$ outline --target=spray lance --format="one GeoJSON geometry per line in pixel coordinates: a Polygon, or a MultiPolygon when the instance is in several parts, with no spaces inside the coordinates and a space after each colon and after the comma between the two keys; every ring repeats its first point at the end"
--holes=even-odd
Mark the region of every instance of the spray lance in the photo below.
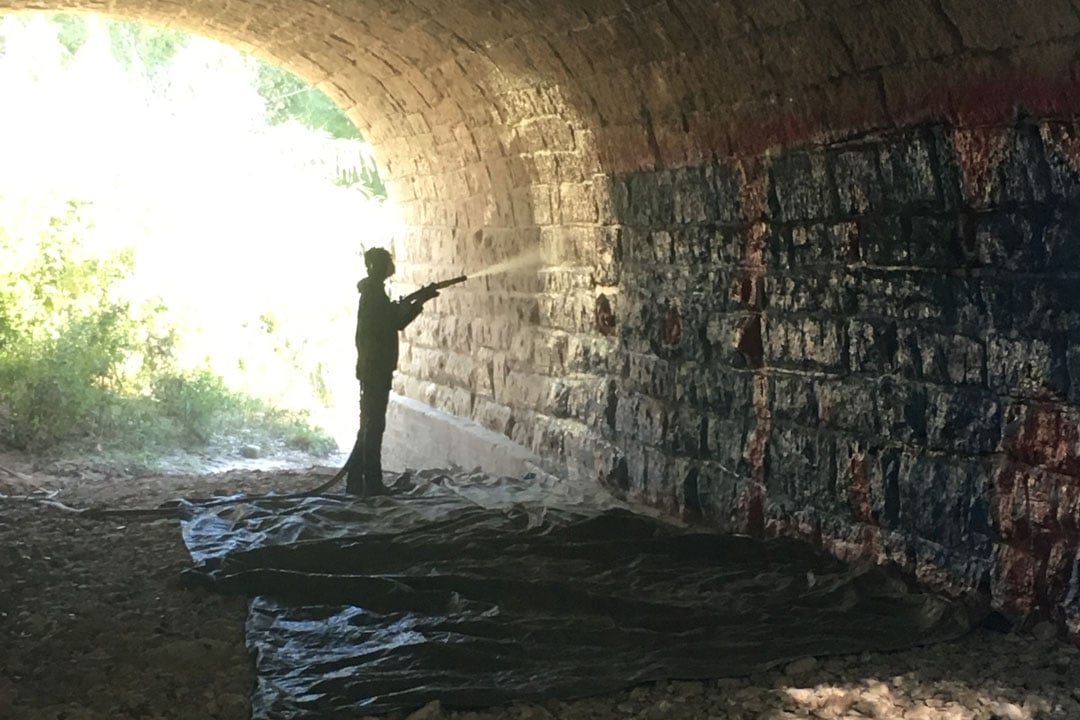
{"type": "Polygon", "coordinates": [[[463,282],[468,279],[476,279],[488,276],[525,270],[543,265],[543,256],[539,247],[526,251],[517,256],[489,266],[468,276],[462,275],[447,280],[426,285],[413,293],[402,298],[402,302],[425,302],[433,298],[439,290],[463,282]]]}
{"type": "Polygon", "coordinates": [[[422,287],[418,290],[402,298],[401,302],[405,303],[418,302],[425,302],[435,297],[439,291],[446,288],[464,282],[469,278],[465,275],[461,275],[447,280],[431,283],[422,287]]]}

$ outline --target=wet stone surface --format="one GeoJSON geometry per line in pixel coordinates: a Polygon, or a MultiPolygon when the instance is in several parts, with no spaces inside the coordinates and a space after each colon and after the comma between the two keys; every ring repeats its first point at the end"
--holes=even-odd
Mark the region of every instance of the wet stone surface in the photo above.
{"type": "MultiPolygon", "coordinates": [[[[243,644],[244,599],[218,596],[183,584],[179,574],[191,564],[175,521],[93,520],[19,500],[5,499],[0,504],[0,717],[15,720],[43,719],[206,718],[237,719],[250,717],[249,695],[254,683],[252,663],[243,644]]],[[[1041,640],[981,630],[959,641],[898,653],[826,658],[806,658],[752,677],[701,682],[661,682],[595,698],[473,710],[449,710],[433,704],[408,715],[415,720],[445,718],[460,720],[574,718],[694,718],[725,720],[804,718],[895,718],[911,720],[991,720],[995,718],[1080,718],[1080,650],[1041,633],[1041,640]]],[[[302,490],[318,485],[326,474],[297,472],[272,474],[240,471],[202,478],[187,476],[80,481],[77,473],[63,479],[34,474],[34,481],[62,490],[56,498],[73,505],[150,506],[181,495],[302,490]]]]}

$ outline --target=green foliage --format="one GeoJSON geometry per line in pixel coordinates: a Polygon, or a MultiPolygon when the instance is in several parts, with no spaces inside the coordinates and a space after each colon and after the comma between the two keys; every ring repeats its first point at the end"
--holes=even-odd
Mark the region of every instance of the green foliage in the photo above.
{"type": "Polygon", "coordinates": [[[130,22],[108,21],[106,26],[108,31],[114,56],[127,67],[140,69],[149,77],[154,77],[167,67],[179,50],[186,46],[191,36],[184,32],[168,28],[152,26],[130,22]]]}
{"type": "Polygon", "coordinates": [[[39,452],[63,443],[91,443],[101,448],[156,450],[203,447],[227,438],[266,443],[325,454],[336,450],[336,443],[300,414],[281,411],[266,402],[232,391],[219,376],[206,369],[182,370],[175,363],[176,329],[166,319],[167,309],[159,302],[136,308],[119,295],[120,284],[135,267],[129,250],[100,258],[86,252],[81,237],[90,227],[79,203],[69,203],[51,218],[39,237],[14,237],[0,232],[0,253],[13,260],[10,270],[0,270],[0,400],[0,444],[39,452]]]}
{"type": "MultiPolygon", "coordinates": [[[[217,340],[222,323],[232,323],[235,316],[203,322],[202,334],[183,338],[168,307],[128,296],[137,258],[131,250],[98,252],[91,245],[115,246],[123,237],[169,235],[138,217],[150,204],[119,223],[111,182],[82,181],[75,142],[63,147],[72,167],[52,191],[20,190],[19,170],[0,216],[0,443],[39,451],[67,442],[129,449],[195,447],[238,440],[308,449],[332,449],[334,443],[302,414],[281,412],[273,404],[304,405],[314,393],[326,408],[333,403],[330,379],[343,377],[333,364],[342,356],[335,343],[340,325],[318,325],[293,298],[266,300],[266,311],[250,333],[261,346],[253,351],[239,328],[235,347],[217,340]],[[49,197],[92,196],[94,205],[76,202],[51,206],[49,197]],[[207,354],[214,356],[206,365],[227,379],[191,367],[207,354]],[[233,391],[242,386],[252,394],[275,393],[266,403],[233,391]],[[115,235],[106,239],[94,224],[95,215],[115,235]],[[243,356],[227,357],[243,343],[243,356]],[[198,340],[216,344],[203,352],[198,340]]],[[[7,88],[11,107],[31,107],[41,97],[43,110],[14,115],[49,118],[74,92],[85,89],[86,78],[104,77],[99,106],[123,108],[114,125],[144,128],[161,121],[160,132],[170,136],[169,125],[216,130],[221,137],[253,137],[272,154],[283,148],[291,168],[307,162],[295,148],[311,146],[324,181],[359,189],[371,196],[385,197],[385,188],[356,128],[328,97],[289,73],[211,42],[167,28],[146,26],[88,14],[27,15],[9,16],[0,28],[0,76],[22,79],[7,88]]],[[[166,160],[147,172],[129,171],[123,149],[128,135],[117,132],[118,141],[105,143],[116,163],[91,162],[154,182],[154,171],[177,176],[176,160],[166,160]]],[[[39,141],[58,148],[72,133],[42,128],[39,141]]],[[[237,326],[265,308],[236,304],[237,326]]],[[[326,188],[336,206],[359,201],[354,195],[326,188]]],[[[214,252],[206,253],[207,267],[226,265],[214,252]]],[[[159,254],[156,265],[169,272],[159,254]]]]}
{"type": "Polygon", "coordinates": [[[291,73],[270,64],[259,62],[257,87],[266,104],[268,122],[275,125],[293,119],[309,128],[323,131],[336,138],[351,139],[361,139],[361,135],[355,126],[325,93],[310,85],[291,73]]]}
{"type": "Polygon", "coordinates": [[[387,199],[387,191],[385,185],[381,179],[373,159],[365,156],[362,161],[362,165],[358,168],[341,169],[334,180],[334,184],[343,187],[357,187],[369,198],[387,199]]]}
{"type": "Polygon", "coordinates": [[[86,15],[80,14],[58,14],[53,17],[53,22],[59,27],[57,37],[59,41],[70,55],[74,55],[87,41],[89,34],[86,15]]]}
{"type": "Polygon", "coordinates": [[[222,379],[205,369],[191,372],[166,372],[152,379],[152,397],[157,401],[161,414],[177,423],[185,440],[191,444],[208,445],[215,433],[220,431],[220,421],[225,413],[235,414],[240,403],[236,395],[228,390],[222,379]]]}

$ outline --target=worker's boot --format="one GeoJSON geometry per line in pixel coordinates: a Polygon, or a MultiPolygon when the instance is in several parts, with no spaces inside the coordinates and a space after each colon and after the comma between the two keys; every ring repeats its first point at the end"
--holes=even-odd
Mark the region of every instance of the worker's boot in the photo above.
{"type": "Polygon", "coordinates": [[[364,485],[365,489],[364,495],[368,496],[383,495],[388,494],[388,490],[384,484],[382,479],[381,456],[381,446],[370,452],[364,457],[363,466],[364,485]]]}
{"type": "Polygon", "coordinates": [[[366,496],[385,495],[390,493],[389,489],[384,484],[381,479],[369,479],[365,478],[365,490],[364,495],[366,496]]]}

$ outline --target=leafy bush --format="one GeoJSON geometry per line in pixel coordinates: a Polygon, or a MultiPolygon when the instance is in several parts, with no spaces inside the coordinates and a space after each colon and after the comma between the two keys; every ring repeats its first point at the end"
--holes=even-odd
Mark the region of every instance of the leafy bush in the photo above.
{"type": "Polygon", "coordinates": [[[160,413],[178,424],[186,440],[199,444],[208,444],[214,435],[221,430],[220,421],[225,414],[235,414],[239,405],[238,398],[227,389],[222,379],[205,369],[192,372],[168,372],[152,379],[152,396],[159,404],[160,413]]]}
{"type": "Polygon", "coordinates": [[[69,203],[37,238],[0,236],[0,255],[22,259],[0,275],[0,444],[39,452],[65,442],[92,443],[100,448],[156,450],[204,447],[223,439],[275,444],[324,455],[336,449],[336,443],[324,432],[311,426],[302,414],[280,411],[268,403],[230,390],[221,377],[206,369],[189,370],[178,368],[174,352],[177,331],[165,318],[167,310],[160,302],[136,309],[118,294],[119,283],[135,268],[130,251],[102,258],[85,254],[80,237],[88,228],[78,203],[69,203]]]}

